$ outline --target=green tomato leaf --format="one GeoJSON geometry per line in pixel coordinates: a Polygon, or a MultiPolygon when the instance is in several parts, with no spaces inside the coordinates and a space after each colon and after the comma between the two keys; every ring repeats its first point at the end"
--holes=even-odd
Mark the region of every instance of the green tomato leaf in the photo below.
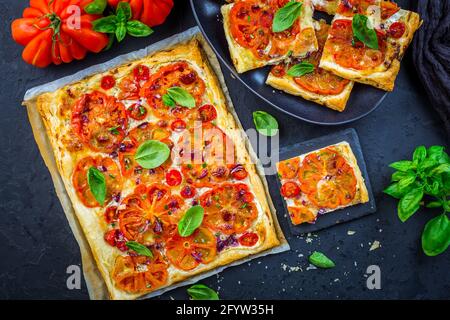
{"type": "Polygon", "coordinates": [[[193,300],[219,300],[219,297],[217,293],[213,290],[206,286],[202,284],[196,284],[187,289],[188,293],[193,300]]]}
{"type": "Polygon", "coordinates": [[[450,222],[446,214],[444,213],[432,219],[426,224],[422,234],[422,247],[425,254],[429,256],[435,256],[440,254],[448,248],[450,244],[450,222]]]}
{"type": "Polygon", "coordinates": [[[352,26],[354,37],[365,44],[369,48],[378,50],[378,38],[376,32],[370,22],[366,15],[358,14],[354,14],[352,22],[352,26]]]}
{"type": "Polygon", "coordinates": [[[414,168],[413,163],[412,161],[406,160],[401,160],[403,161],[398,161],[390,164],[389,166],[394,169],[404,172],[414,168]]]}
{"type": "Polygon", "coordinates": [[[94,0],[94,1],[90,3],[84,7],[84,11],[89,14],[102,14],[106,8],[107,4],[107,0],[94,0]]]}
{"type": "Polygon", "coordinates": [[[138,254],[143,256],[152,257],[153,257],[153,254],[151,250],[147,247],[137,242],[133,241],[129,241],[125,243],[128,248],[134,251],[138,254]]]}
{"type": "Polygon", "coordinates": [[[116,37],[119,43],[120,42],[125,38],[125,37],[127,33],[126,24],[121,22],[116,25],[116,29],[115,31],[116,37]]]}
{"type": "Polygon", "coordinates": [[[292,0],[285,5],[276,12],[273,20],[272,27],[273,32],[281,32],[290,28],[299,17],[301,12],[302,3],[292,0]]]}
{"type": "Polygon", "coordinates": [[[113,15],[110,15],[110,16],[102,18],[95,20],[92,24],[93,30],[98,32],[105,33],[115,33],[117,26],[117,17],[113,15]]]}
{"type": "Polygon", "coordinates": [[[119,21],[120,22],[125,22],[132,18],[132,11],[129,3],[127,2],[122,1],[117,5],[116,14],[119,21]]]}
{"type": "Polygon", "coordinates": [[[256,128],[259,133],[266,136],[275,136],[278,132],[278,128],[279,128],[277,120],[271,115],[268,113],[264,111],[255,111],[257,112],[253,112],[253,120],[256,128]]]}
{"type": "Polygon", "coordinates": [[[135,161],[141,166],[146,169],[153,169],[158,167],[164,163],[168,159],[170,155],[170,151],[169,147],[165,144],[159,141],[155,140],[147,140],[139,146],[136,152],[135,157],[135,161]]]}
{"type": "Polygon", "coordinates": [[[314,65],[308,62],[302,62],[295,65],[288,69],[287,73],[289,76],[296,77],[300,77],[306,74],[310,73],[314,71],[314,65]]]}
{"type": "Polygon", "coordinates": [[[154,32],[153,31],[150,27],[143,23],[139,21],[135,20],[131,21],[127,21],[127,30],[128,34],[134,37],[145,37],[150,35],[154,32]]]}
{"type": "Polygon", "coordinates": [[[416,148],[413,154],[413,161],[415,165],[417,165],[421,163],[426,157],[427,155],[427,151],[425,147],[426,146],[420,146],[416,148]]]}
{"type": "Polygon", "coordinates": [[[401,221],[404,222],[412,216],[420,207],[420,202],[422,199],[424,194],[422,188],[414,188],[404,195],[400,200],[398,204],[398,215],[401,221]]]}
{"type": "Polygon", "coordinates": [[[196,104],[195,100],[191,94],[184,89],[180,87],[172,87],[167,90],[167,95],[177,104],[184,107],[191,108],[195,108],[196,104]]]}
{"type": "Polygon", "coordinates": [[[104,204],[106,197],[106,182],[104,174],[94,167],[90,167],[88,171],[87,172],[87,179],[90,190],[94,197],[100,205],[104,205],[104,204]]]}
{"type": "Polygon", "coordinates": [[[204,210],[202,206],[198,205],[190,208],[181,219],[178,224],[178,231],[181,237],[187,237],[193,234],[196,229],[200,226],[203,220],[204,214],[204,210]]]}
{"type": "Polygon", "coordinates": [[[310,263],[317,267],[322,268],[331,268],[335,267],[335,263],[324,254],[320,252],[314,251],[309,257],[309,259],[310,263]]]}

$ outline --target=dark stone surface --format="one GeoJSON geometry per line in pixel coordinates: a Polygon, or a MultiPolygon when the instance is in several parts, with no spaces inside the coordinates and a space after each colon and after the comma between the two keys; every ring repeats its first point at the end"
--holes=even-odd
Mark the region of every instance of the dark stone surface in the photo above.
{"type": "MultiPolygon", "coordinates": [[[[278,209],[281,222],[292,248],[290,252],[259,259],[248,264],[226,270],[218,276],[207,279],[204,283],[218,289],[223,299],[261,299],[266,298],[293,299],[341,299],[450,298],[450,250],[435,258],[426,257],[420,249],[420,234],[426,221],[438,212],[423,209],[403,225],[396,216],[396,201],[382,194],[381,190],[388,184],[391,171],[386,164],[410,156],[416,145],[445,144],[442,124],[433,112],[411,63],[411,56],[407,54],[398,78],[395,91],[389,95],[378,109],[367,117],[347,126],[337,127],[324,127],[308,124],[290,117],[269,107],[248,91],[223,68],[224,74],[240,118],[245,128],[252,127],[251,111],[264,109],[276,116],[281,126],[281,144],[285,146],[354,126],[359,135],[377,203],[378,212],[362,219],[327,229],[311,236],[312,242],[290,236],[274,177],[269,177],[272,196],[278,209]],[[331,270],[306,270],[308,254],[314,250],[321,250],[336,261],[337,267],[331,270]],[[367,290],[365,274],[366,267],[373,264],[381,266],[382,290],[367,290]],[[282,269],[282,263],[291,266],[302,266],[303,272],[289,272],[282,269]],[[380,241],[382,248],[369,252],[369,242],[380,241]],[[347,236],[348,229],[356,231],[355,235],[347,236]]],[[[176,8],[164,28],[156,28],[155,34],[145,39],[129,39],[105,53],[88,56],[85,60],[67,65],[40,70],[27,65],[20,60],[21,47],[13,43],[9,30],[12,17],[19,17],[27,1],[3,0],[0,4],[1,51],[0,60],[2,79],[0,86],[0,128],[2,140],[0,168],[0,210],[1,214],[0,233],[0,298],[7,299],[88,299],[84,282],[81,290],[67,290],[65,269],[72,264],[80,264],[79,250],[54,191],[52,181],[35,144],[25,110],[20,104],[26,89],[68,75],[92,65],[104,62],[120,54],[135,50],[195,25],[187,1],[177,1],[176,8]]],[[[160,297],[180,299],[187,297],[184,287],[160,297]]]]}

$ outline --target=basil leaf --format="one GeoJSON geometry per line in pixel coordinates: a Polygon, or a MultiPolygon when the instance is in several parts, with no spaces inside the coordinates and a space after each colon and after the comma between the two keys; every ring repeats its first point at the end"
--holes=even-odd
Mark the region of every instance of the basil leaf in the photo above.
{"type": "Polygon", "coordinates": [[[107,51],[111,48],[114,43],[115,38],[114,33],[115,32],[108,34],[109,40],[107,46],[101,51],[107,51]]]}
{"type": "Polygon", "coordinates": [[[425,206],[428,208],[437,208],[442,207],[442,203],[438,201],[433,201],[429,203],[425,206]]]}
{"type": "Polygon", "coordinates": [[[446,214],[444,213],[437,217],[433,218],[426,224],[421,237],[422,243],[422,247],[425,254],[429,256],[434,256],[438,255],[443,252],[449,247],[450,243],[450,222],[446,214]]]}
{"type": "Polygon", "coordinates": [[[193,234],[196,229],[200,226],[203,220],[204,214],[204,210],[202,206],[198,205],[190,208],[184,215],[181,219],[178,224],[178,231],[181,237],[187,237],[193,234]]]}
{"type": "Polygon", "coordinates": [[[102,14],[106,8],[107,4],[107,0],[95,0],[84,7],[84,11],[89,14],[102,14]]]}
{"type": "Polygon", "coordinates": [[[177,104],[184,107],[191,108],[195,108],[196,104],[195,100],[191,94],[184,89],[180,87],[172,87],[167,90],[167,93],[172,100],[177,104]]]}
{"type": "Polygon", "coordinates": [[[399,171],[397,171],[393,173],[391,177],[391,181],[400,181],[400,180],[409,176],[415,172],[411,171],[405,172],[399,171]]]}
{"type": "Polygon", "coordinates": [[[422,199],[424,194],[422,188],[416,188],[411,190],[403,196],[400,200],[398,204],[398,215],[401,221],[404,222],[412,216],[420,207],[419,203],[422,199]]]}
{"type": "Polygon", "coordinates": [[[264,111],[255,111],[257,112],[253,112],[253,120],[256,128],[260,134],[267,136],[275,136],[278,132],[278,123],[276,119],[271,115],[268,113],[264,111]]]}
{"type": "Polygon", "coordinates": [[[193,300],[219,300],[219,297],[217,293],[213,290],[206,286],[202,284],[196,284],[187,289],[188,293],[193,300]]]}
{"type": "Polygon", "coordinates": [[[295,65],[288,69],[287,74],[293,77],[300,77],[306,74],[310,73],[314,71],[314,65],[308,62],[302,62],[300,63],[295,65]]]}
{"type": "Polygon", "coordinates": [[[447,154],[444,151],[444,147],[442,146],[430,146],[427,151],[428,157],[429,159],[434,160],[439,164],[449,162],[449,158],[447,154]]]}
{"type": "Polygon", "coordinates": [[[420,146],[416,148],[413,154],[413,160],[414,164],[418,165],[419,164],[425,159],[427,155],[427,151],[425,147],[424,146],[420,146]]]}
{"type": "Polygon", "coordinates": [[[324,254],[320,252],[314,251],[309,257],[309,262],[315,266],[321,268],[331,268],[335,267],[335,263],[324,254]]]}
{"type": "Polygon", "coordinates": [[[93,167],[90,167],[87,172],[87,179],[90,190],[94,197],[100,205],[103,205],[105,201],[106,197],[106,181],[104,176],[102,172],[100,172],[97,168],[93,167]]]}
{"type": "Polygon", "coordinates": [[[175,101],[169,96],[171,95],[165,94],[162,96],[162,100],[165,105],[170,107],[174,107],[175,105],[175,101]]]}
{"type": "Polygon", "coordinates": [[[431,158],[426,158],[418,165],[418,169],[421,171],[427,170],[439,164],[440,163],[436,160],[431,158]]]}
{"type": "Polygon", "coordinates": [[[399,184],[400,183],[395,183],[393,184],[392,184],[384,190],[382,191],[385,193],[397,199],[399,199],[401,198],[413,188],[409,186],[401,188],[399,184]]]}
{"type": "Polygon", "coordinates": [[[128,21],[126,26],[128,34],[129,34],[134,37],[144,37],[148,36],[153,33],[153,31],[150,27],[143,23],[139,21],[135,20],[131,21],[128,21]]]}
{"type": "Polygon", "coordinates": [[[360,14],[353,15],[352,25],[353,33],[355,38],[364,43],[369,48],[378,50],[378,40],[377,35],[368,18],[364,15],[360,14]]]}
{"type": "Polygon", "coordinates": [[[301,12],[302,3],[292,0],[285,5],[276,12],[273,20],[272,27],[273,32],[281,32],[285,30],[290,28],[299,17],[301,12]]]}
{"type": "Polygon", "coordinates": [[[127,2],[122,1],[117,5],[116,14],[119,21],[120,22],[125,22],[132,18],[132,11],[129,3],[127,2]]]}
{"type": "Polygon", "coordinates": [[[404,160],[396,162],[390,164],[389,166],[394,169],[401,171],[403,171],[403,172],[408,170],[413,169],[413,162],[408,160],[404,160]]]}
{"type": "Polygon", "coordinates": [[[92,24],[93,30],[98,32],[105,33],[115,33],[117,21],[117,17],[113,15],[110,15],[110,16],[98,19],[92,22],[92,24]]]}
{"type": "Polygon", "coordinates": [[[402,189],[407,187],[416,181],[416,175],[414,174],[408,174],[406,177],[402,178],[399,182],[399,187],[402,189]]]}
{"type": "Polygon", "coordinates": [[[429,173],[432,175],[438,175],[443,173],[447,173],[450,174],[450,163],[445,163],[441,164],[435,168],[429,173]]]}
{"type": "Polygon", "coordinates": [[[164,163],[168,159],[170,155],[170,151],[169,147],[165,144],[159,141],[155,140],[147,140],[141,144],[138,148],[134,157],[136,162],[141,166],[146,169],[153,169],[158,167],[164,163]]]}
{"type": "Polygon", "coordinates": [[[125,243],[128,248],[134,251],[138,254],[142,256],[153,257],[153,254],[151,250],[145,246],[137,242],[133,241],[129,241],[125,243]]]}
{"type": "Polygon", "coordinates": [[[127,33],[127,31],[125,23],[121,23],[123,22],[117,24],[115,32],[118,42],[121,42],[125,37],[127,33]]]}

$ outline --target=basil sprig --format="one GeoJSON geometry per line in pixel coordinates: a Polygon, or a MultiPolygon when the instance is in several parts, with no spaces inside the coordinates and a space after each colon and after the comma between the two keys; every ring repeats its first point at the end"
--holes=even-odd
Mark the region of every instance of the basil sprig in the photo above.
{"type": "Polygon", "coordinates": [[[276,119],[271,115],[268,113],[264,111],[255,111],[257,112],[253,112],[253,120],[256,128],[260,134],[267,136],[275,136],[278,132],[278,123],[276,119]]]}
{"type": "Polygon", "coordinates": [[[146,169],[152,169],[156,168],[160,166],[168,159],[170,155],[170,151],[169,147],[165,144],[159,141],[155,140],[147,140],[141,144],[138,148],[134,157],[136,162],[142,167],[146,169]]]}
{"type": "Polygon", "coordinates": [[[300,77],[306,74],[310,73],[314,71],[314,65],[308,62],[305,62],[303,61],[289,68],[287,72],[288,75],[294,77],[300,77]]]}
{"type": "Polygon", "coordinates": [[[167,90],[167,93],[163,95],[162,99],[164,104],[170,107],[174,107],[176,103],[177,104],[184,107],[190,108],[194,108],[196,105],[195,99],[193,97],[189,92],[184,89],[180,87],[172,87],[167,90]]]}
{"type": "Polygon", "coordinates": [[[361,14],[357,14],[353,16],[352,24],[353,34],[356,39],[364,43],[369,48],[378,50],[378,38],[376,32],[370,22],[367,16],[361,14]]]}
{"type": "Polygon", "coordinates": [[[107,0],[95,0],[85,6],[84,9],[86,13],[91,14],[102,14],[106,8],[107,6],[107,0]]]}
{"type": "Polygon", "coordinates": [[[202,206],[196,205],[187,210],[185,214],[181,219],[178,224],[178,230],[179,234],[183,237],[187,237],[193,234],[196,229],[200,226],[203,220],[204,214],[204,210],[202,206]]]}
{"type": "Polygon", "coordinates": [[[126,36],[128,34],[134,37],[144,37],[148,36],[154,32],[150,27],[143,23],[137,20],[132,20],[132,11],[129,3],[120,1],[116,9],[115,15],[110,15],[106,17],[96,20],[92,23],[94,32],[95,31],[103,33],[107,33],[115,36],[118,42],[121,42],[126,36]]]}
{"type": "Polygon", "coordinates": [[[201,284],[196,284],[187,289],[188,293],[193,300],[219,300],[219,297],[217,293],[213,290],[205,285],[201,284]]]}
{"type": "Polygon", "coordinates": [[[129,241],[125,243],[128,248],[134,251],[138,254],[144,256],[151,257],[152,259],[153,255],[153,254],[151,250],[147,247],[137,242],[133,241],[129,241]]]}
{"type": "Polygon", "coordinates": [[[324,254],[320,252],[316,251],[314,251],[309,257],[309,259],[310,263],[320,268],[331,268],[335,267],[335,263],[329,258],[324,254]]]}
{"type": "Polygon", "coordinates": [[[292,0],[285,5],[276,12],[273,20],[272,27],[273,32],[281,32],[290,28],[299,17],[301,12],[302,4],[303,3],[292,0]]]}
{"type": "Polygon", "coordinates": [[[104,205],[104,204],[106,197],[106,182],[104,174],[94,167],[90,167],[87,172],[87,181],[91,192],[96,200],[100,205],[104,205]]]}
{"type": "Polygon", "coordinates": [[[392,163],[390,167],[396,169],[391,178],[392,184],[384,190],[385,193],[399,200],[397,212],[399,218],[403,223],[407,220],[424,205],[428,208],[441,208],[443,212],[441,215],[430,220],[426,225],[422,234],[422,247],[425,254],[432,256],[437,255],[445,251],[448,247],[450,243],[450,224],[447,215],[450,210],[450,158],[442,146],[432,146],[427,149],[423,146],[419,146],[415,150],[413,154],[412,160],[403,160],[392,163]],[[431,198],[429,202],[424,204],[424,196],[431,198]]]}

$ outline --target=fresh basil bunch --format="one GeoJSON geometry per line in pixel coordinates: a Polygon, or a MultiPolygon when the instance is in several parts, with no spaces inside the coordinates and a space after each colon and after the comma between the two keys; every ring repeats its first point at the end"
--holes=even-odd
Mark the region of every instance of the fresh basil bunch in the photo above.
{"type": "Polygon", "coordinates": [[[443,212],[439,216],[432,219],[427,223],[423,231],[422,238],[422,247],[424,252],[429,256],[435,256],[445,251],[450,244],[450,222],[446,214],[450,211],[450,159],[443,146],[432,146],[427,149],[423,146],[420,146],[415,149],[412,160],[404,160],[393,163],[389,166],[397,170],[392,175],[392,184],[384,190],[385,193],[395,198],[400,200],[398,204],[398,216],[403,223],[408,219],[423,206],[430,208],[441,208],[443,212]]]}
{"type": "Polygon", "coordinates": [[[134,37],[144,37],[148,36],[154,32],[150,27],[143,23],[137,20],[132,20],[132,11],[129,3],[125,2],[120,2],[117,7],[115,14],[110,15],[106,17],[98,19],[93,22],[93,30],[103,33],[107,33],[111,35],[111,39],[115,35],[118,42],[121,42],[125,37],[128,34],[134,37]]]}

